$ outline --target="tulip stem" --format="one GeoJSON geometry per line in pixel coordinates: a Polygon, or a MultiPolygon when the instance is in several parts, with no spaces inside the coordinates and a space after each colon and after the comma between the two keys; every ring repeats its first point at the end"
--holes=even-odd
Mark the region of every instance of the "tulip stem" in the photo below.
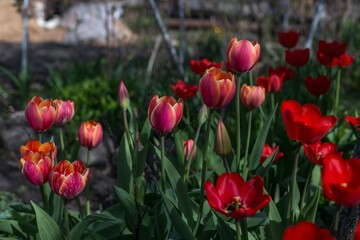
{"type": "Polygon", "coordinates": [[[227,173],[231,173],[231,169],[230,168],[227,160],[225,154],[223,157],[222,155],[223,163],[227,173]]]}
{"type": "Polygon", "coordinates": [[[49,207],[48,198],[46,194],[44,185],[43,183],[40,187],[40,191],[43,204],[44,209],[48,214],[49,212],[49,207]]]}
{"type": "MultiPolygon", "coordinates": [[[[90,186],[90,181],[88,181],[88,184],[87,182],[85,189],[86,187],[86,216],[90,215],[90,188],[89,190],[90,186]]],[[[90,149],[88,149],[87,154],[87,158],[86,165],[89,169],[90,155],[90,149]]]]}
{"type": "Polygon", "coordinates": [[[131,139],[131,137],[129,129],[128,122],[127,118],[126,109],[123,109],[123,119],[125,131],[129,147],[129,149],[133,149],[133,145],[131,139]]]}
{"type": "Polygon", "coordinates": [[[337,73],[336,87],[335,98],[335,109],[334,114],[336,117],[339,109],[339,101],[340,93],[341,73],[341,69],[339,69],[337,73]]]}
{"type": "Polygon", "coordinates": [[[304,207],[305,203],[305,201],[307,189],[309,185],[311,178],[313,170],[315,166],[315,164],[311,164],[310,171],[308,173],[307,179],[304,187],[300,205],[301,209],[304,207]]]}
{"type": "Polygon", "coordinates": [[[78,209],[81,219],[83,219],[83,210],[81,205],[79,196],[75,196],[77,197],[75,198],[78,209]]]}
{"type": "Polygon", "coordinates": [[[199,207],[199,212],[196,224],[193,230],[193,234],[196,235],[196,233],[199,227],[201,220],[203,212],[204,202],[204,193],[205,195],[204,187],[206,175],[207,165],[207,155],[210,139],[211,126],[212,122],[213,114],[214,109],[210,109],[208,122],[207,123],[205,142],[204,148],[202,165],[201,180],[200,194],[199,207]]]}
{"type": "Polygon", "coordinates": [[[59,127],[59,133],[60,143],[61,149],[63,152],[65,148],[64,144],[63,129],[62,127],[59,127]]]}
{"type": "Polygon", "coordinates": [[[244,240],[248,240],[247,224],[246,219],[242,219],[244,220],[237,220],[236,222],[237,238],[238,240],[240,239],[244,240]],[[240,227],[241,229],[241,239],[239,235],[240,233],[239,234],[240,230],[240,227]]]}
{"type": "Polygon", "coordinates": [[[161,179],[162,191],[165,192],[165,182],[166,178],[165,165],[165,146],[164,142],[165,140],[165,136],[163,135],[161,135],[161,179]]]}
{"type": "Polygon", "coordinates": [[[67,204],[67,200],[64,199],[64,229],[66,238],[69,239],[70,234],[69,219],[68,209],[67,204]]]}
{"type": "Polygon", "coordinates": [[[295,222],[294,220],[295,216],[295,207],[294,203],[295,199],[295,190],[297,174],[297,170],[299,157],[299,152],[301,145],[302,144],[298,144],[297,148],[296,148],[294,165],[292,174],[291,178],[290,193],[290,222],[291,224],[295,222]]]}
{"type": "Polygon", "coordinates": [[[247,178],[249,164],[248,159],[248,154],[250,142],[251,131],[252,123],[252,111],[249,112],[248,126],[247,139],[246,143],[245,156],[244,161],[243,172],[242,174],[245,181],[247,178]]]}
{"type": "Polygon", "coordinates": [[[194,140],[194,143],[191,149],[189,157],[186,160],[186,162],[184,174],[184,180],[185,186],[187,189],[189,178],[189,174],[192,161],[192,158],[195,151],[196,146],[200,132],[201,128],[201,126],[200,124],[197,128],[196,133],[194,140]]]}
{"type": "Polygon", "coordinates": [[[241,74],[238,78],[238,80],[236,86],[236,95],[235,99],[236,105],[236,172],[239,172],[240,160],[241,141],[241,131],[240,126],[241,128],[240,121],[240,90],[241,74]]]}

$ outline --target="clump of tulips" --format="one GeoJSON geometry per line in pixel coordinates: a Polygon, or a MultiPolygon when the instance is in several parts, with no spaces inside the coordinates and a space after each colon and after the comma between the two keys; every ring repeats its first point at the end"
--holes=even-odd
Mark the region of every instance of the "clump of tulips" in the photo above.
{"type": "MultiPolygon", "coordinates": [[[[61,132],[75,114],[73,101],[43,99],[37,96],[30,100],[25,111],[27,122],[39,135],[51,129],[54,124],[59,126],[59,141],[56,136],[44,142],[40,139],[32,139],[20,147],[22,173],[30,183],[40,187],[43,203],[41,207],[32,202],[32,207],[37,223],[33,236],[40,235],[41,240],[53,236],[61,238],[64,234],[68,239],[89,239],[93,237],[101,239],[223,239],[279,239],[288,240],[335,239],[347,228],[340,219],[342,209],[350,209],[360,203],[360,179],[356,173],[360,168],[360,155],[353,156],[344,144],[354,144],[359,136],[360,116],[345,115],[339,103],[341,74],[355,59],[346,53],[346,43],[320,41],[316,53],[318,76],[306,71],[310,57],[310,48],[296,48],[301,35],[298,31],[279,32],[278,37],[286,64],[266,67],[267,73],[258,73],[257,64],[260,59],[260,42],[231,38],[227,46],[225,64],[207,59],[189,61],[192,72],[189,82],[178,80],[169,86],[175,96],[159,96],[155,94],[146,105],[134,107],[130,99],[131,93],[122,80],[115,96],[119,103],[123,129],[116,159],[116,183],[114,187],[113,205],[95,214],[91,212],[89,179],[90,173],[89,159],[91,151],[102,143],[103,133],[101,124],[93,120],[83,122],[79,127],[77,139],[79,144],[88,150],[88,157],[85,163],[81,160],[71,159],[58,161],[57,156],[65,150],[61,132]],[[78,214],[67,212],[70,205],[72,198],[77,202],[78,214]],[[86,202],[84,216],[79,195],[85,188],[86,202]],[[140,125],[137,111],[147,111],[147,119],[140,125]],[[43,233],[44,227],[39,219],[47,219],[49,231],[43,233]],[[332,209],[336,216],[330,216],[328,211],[323,209],[332,209]],[[61,148],[56,147],[54,142],[60,142],[61,148]]],[[[351,239],[359,239],[360,229],[355,221],[352,229],[347,231],[351,239]]],[[[18,224],[17,232],[8,230],[8,234],[33,235],[18,224]]],[[[5,229],[4,225],[15,226],[12,222],[0,222],[0,230],[5,229]]]]}

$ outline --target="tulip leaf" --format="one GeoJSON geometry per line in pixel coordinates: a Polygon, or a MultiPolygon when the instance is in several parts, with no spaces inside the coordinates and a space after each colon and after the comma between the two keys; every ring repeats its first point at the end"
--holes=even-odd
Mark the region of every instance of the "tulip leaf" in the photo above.
{"type": "MultiPolygon", "coordinates": [[[[190,240],[195,240],[195,238],[189,228],[189,226],[193,226],[191,225],[187,225],[179,214],[174,206],[162,191],[160,190],[161,195],[163,200],[166,211],[174,224],[173,225],[176,231],[180,234],[183,239],[190,240]]],[[[160,186],[159,189],[161,189],[160,186]]]]}
{"type": "Polygon", "coordinates": [[[137,210],[135,204],[135,200],[133,196],[132,196],[127,192],[123,189],[115,186],[114,185],[115,193],[120,202],[121,203],[128,214],[128,220],[131,221],[131,225],[132,227],[136,226],[137,222],[137,216],[138,218],[137,210]]]}
{"type": "Polygon", "coordinates": [[[127,139],[126,134],[124,133],[121,140],[119,148],[117,166],[117,185],[129,193],[130,192],[132,191],[132,183],[133,185],[132,176],[133,176],[132,171],[132,158],[128,140],[127,139]]]}
{"type": "Polygon", "coordinates": [[[277,109],[277,105],[278,107],[277,103],[272,112],[265,122],[259,133],[259,134],[256,140],[252,151],[249,160],[249,169],[252,170],[256,169],[260,162],[260,159],[263,147],[265,143],[268,133],[271,123],[277,109]]]}
{"type": "Polygon", "coordinates": [[[183,173],[184,166],[183,168],[184,162],[184,152],[183,141],[180,135],[180,133],[179,131],[175,131],[174,134],[174,139],[176,154],[176,158],[173,159],[175,160],[173,163],[175,167],[180,174],[181,176],[183,173]]]}
{"type": "Polygon", "coordinates": [[[217,230],[218,233],[220,237],[220,239],[225,240],[235,240],[233,231],[224,221],[217,213],[213,212],[212,211],[213,217],[213,219],[215,223],[217,230]]]}
{"type": "Polygon", "coordinates": [[[279,149],[279,147],[278,146],[269,157],[256,169],[256,171],[255,175],[258,175],[263,177],[267,174],[269,170],[272,165],[273,161],[274,160],[277,153],[279,149]]]}
{"type": "Polygon", "coordinates": [[[136,150],[139,152],[138,155],[136,163],[136,177],[142,176],[144,171],[145,163],[148,151],[148,145],[149,147],[148,141],[150,137],[151,131],[151,126],[150,122],[146,119],[143,126],[140,136],[140,138],[138,144],[135,140],[136,150]]]}
{"type": "Polygon", "coordinates": [[[50,240],[48,239],[56,240],[60,240],[64,239],[63,235],[61,230],[57,224],[54,219],[53,219],[41,208],[35,203],[31,201],[31,203],[34,209],[36,217],[36,221],[39,233],[39,236],[41,240],[50,240]]]}
{"type": "Polygon", "coordinates": [[[304,205],[301,210],[299,220],[302,221],[307,221],[314,222],[316,217],[317,210],[321,192],[319,187],[313,187],[313,191],[312,195],[311,192],[310,188],[308,189],[310,193],[309,196],[310,201],[305,204],[304,205]]]}
{"type": "Polygon", "coordinates": [[[0,231],[1,233],[5,233],[17,236],[23,239],[27,239],[29,235],[34,236],[38,233],[38,229],[33,225],[28,223],[20,222],[12,220],[0,220],[0,231]]]}
{"type": "Polygon", "coordinates": [[[52,191],[50,194],[50,197],[49,202],[51,207],[52,217],[57,223],[58,224],[60,224],[62,220],[63,216],[64,206],[64,202],[61,196],[60,196],[56,194],[52,191]]]}
{"type": "Polygon", "coordinates": [[[34,211],[32,207],[30,206],[32,205],[26,204],[16,204],[8,206],[10,207],[19,213],[25,213],[34,214],[34,211]]]}
{"type": "Polygon", "coordinates": [[[165,212],[164,207],[161,206],[164,204],[162,201],[157,201],[155,204],[153,209],[154,213],[154,231],[156,240],[169,239],[169,236],[171,228],[171,222],[168,215],[165,212]]]}
{"type": "MultiPolygon", "coordinates": [[[[176,169],[166,156],[165,157],[165,169],[169,179],[172,188],[176,193],[176,195],[178,199],[178,204],[180,208],[180,209],[184,214],[187,220],[187,222],[189,226],[193,226],[194,223],[192,209],[190,204],[190,200],[187,193],[185,185],[182,178],[180,176],[176,169]]],[[[162,154],[158,148],[155,148],[155,151],[158,157],[162,154]]]]}
{"type": "MultiPolygon", "coordinates": [[[[274,203],[272,199],[269,204],[266,208],[266,210],[268,213],[268,218],[269,224],[265,226],[265,232],[268,240],[269,239],[276,239],[278,238],[273,238],[274,236],[278,237],[282,236],[285,229],[281,216],[275,203],[274,203]]],[[[266,190],[265,191],[267,194],[266,190]]]]}

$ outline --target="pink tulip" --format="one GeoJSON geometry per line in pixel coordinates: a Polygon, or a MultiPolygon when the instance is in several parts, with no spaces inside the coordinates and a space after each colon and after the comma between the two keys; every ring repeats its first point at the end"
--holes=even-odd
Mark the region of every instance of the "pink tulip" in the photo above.
{"type": "Polygon", "coordinates": [[[82,123],[78,131],[78,138],[81,146],[91,149],[97,147],[102,141],[103,136],[103,132],[101,124],[95,121],[91,120],[82,123]]]}
{"type": "Polygon", "coordinates": [[[260,54],[260,44],[256,41],[251,42],[247,40],[242,40],[238,41],[237,38],[232,38],[230,42],[227,47],[227,65],[231,71],[239,73],[247,72],[251,70],[258,61],[260,54]]]}
{"type": "Polygon", "coordinates": [[[47,99],[42,99],[42,98],[38,96],[34,96],[29,102],[25,110],[25,116],[30,125],[35,131],[42,132],[47,130],[51,128],[55,122],[56,114],[56,110],[51,100],[47,99]]]}
{"type": "Polygon", "coordinates": [[[242,105],[251,110],[258,108],[261,104],[262,105],[265,99],[265,89],[261,86],[248,86],[247,84],[243,84],[240,91],[240,98],[242,105]]]}
{"type": "MultiPolygon", "coordinates": [[[[184,141],[183,145],[184,149],[184,152],[185,158],[188,162],[190,159],[191,150],[192,150],[194,144],[194,140],[190,139],[185,141],[184,141]]],[[[197,150],[196,146],[195,144],[194,151],[192,157],[191,161],[192,160],[194,160],[196,158],[197,150]]]]}
{"type": "Polygon", "coordinates": [[[129,105],[130,101],[128,91],[124,83],[121,81],[118,88],[118,101],[120,105],[123,109],[127,109],[129,105]]]}
{"type": "Polygon", "coordinates": [[[74,102],[70,100],[62,101],[64,100],[55,99],[53,102],[57,111],[57,115],[55,119],[55,124],[58,125],[63,125],[71,121],[74,115],[75,110],[74,107],[74,102]]]}

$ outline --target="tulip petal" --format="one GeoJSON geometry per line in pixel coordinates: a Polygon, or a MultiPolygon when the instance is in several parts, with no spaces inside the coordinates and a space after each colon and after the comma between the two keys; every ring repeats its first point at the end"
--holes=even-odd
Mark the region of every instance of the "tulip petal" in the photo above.
{"type": "Polygon", "coordinates": [[[85,180],[80,173],[76,172],[74,172],[67,176],[63,182],[59,190],[59,194],[64,197],[68,199],[71,199],[78,195],[82,192],[84,188],[86,183],[85,180]]]}
{"type": "Polygon", "coordinates": [[[37,164],[31,161],[27,161],[24,163],[23,172],[24,176],[33,184],[37,186],[39,186],[43,184],[45,179],[44,178],[43,173],[40,168],[37,164]]]}
{"type": "Polygon", "coordinates": [[[153,128],[159,132],[163,133],[170,132],[176,125],[176,113],[175,111],[169,103],[165,102],[160,102],[154,109],[150,117],[150,122],[153,128]]]}
{"type": "Polygon", "coordinates": [[[207,70],[204,75],[200,80],[199,85],[201,95],[204,102],[208,107],[213,107],[211,108],[217,107],[217,105],[220,99],[220,89],[218,83],[216,79],[212,73],[206,73],[210,70],[207,70]]]}
{"type": "Polygon", "coordinates": [[[216,190],[214,185],[209,181],[206,181],[204,186],[207,198],[210,206],[215,210],[220,212],[225,213],[225,210],[224,210],[226,206],[222,201],[222,200],[219,195],[217,190],[216,190]]]}
{"type": "Polygon", "coordinates": [[[216,188],[219,194],[219,195],[224,203],[229,203],[233,201],[234,197],[238,196],[241,197],[241,193],[246,187],[246,185],[244,181],[240,175],[236,173],[223,173],[217,180],[216,184],[216,188]]]}

